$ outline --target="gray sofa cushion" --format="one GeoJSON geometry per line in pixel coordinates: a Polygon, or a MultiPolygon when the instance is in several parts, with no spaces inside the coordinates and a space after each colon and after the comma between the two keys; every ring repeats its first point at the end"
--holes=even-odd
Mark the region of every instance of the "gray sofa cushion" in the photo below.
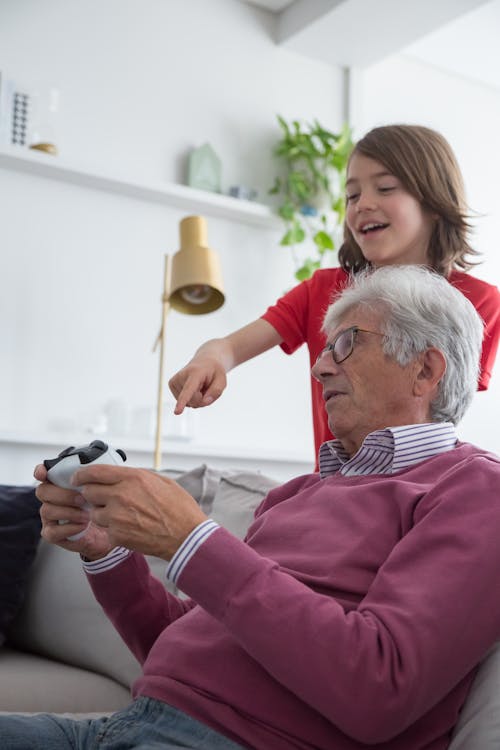
{"type": "Polygon", "coordinates": [[[479,668],[464,706],[454,731],[449,750],[498,750],[500,746],[500,642],[497,642],[489,651],[479,668]]]}
{"type": "Polygon", "coordinates": [[[0,485],[0,646],[4,643],[8,629],[23,601],[29,572],[36,553],[40,537],[41,523],[39,513],[40,504],[35,495],[34,487],[0,485]]]}
{"type": "Polygon", "coordinates": [[[44,657],[4,648],[0,652],[0,710],[10,712],[36,712],[43,711],[59,713],[72,712],[84,713],[95,712],[110,712],[121,709],[130,703],[130,690],[110,678],[81,668],[67,665],[44,657]]]}
{"type": "MultiPolygon", "coordinates": [[[[112,625],[95,599],[82,569],[81,561],[78,555],[49,544],[42,540],[28,587],[25,604],[17,617],[9,639],[9,645],[25,651],[31,651],[45,657],[110,677],[127,688],[140,675],[140,666],[112,625]]],[[[154,576],[165,582],[165,561],[148,556],[148,562],[154,576]]]]}
{"type": "Polygon", "coordinates": [[[253,520],[255,511],[269,491],[279,485],[277,481],[266,476],[252,472],[237,471],[223,473],[217,488],[209,516],[238,537],[243,539],[249,526],[253,520]]]}
{"type": "Polygon", "coordinates": [[[9,645],[25,651],[31,651],[41,656],[102,674],[112,678],[128,688],[131,682],[139,673],[139,665],[126,647],[94,598],[82,569],[80,558],[76,554],[51,545],[42,540],[33,569],[25,601],[9,637],[9,645]]]}

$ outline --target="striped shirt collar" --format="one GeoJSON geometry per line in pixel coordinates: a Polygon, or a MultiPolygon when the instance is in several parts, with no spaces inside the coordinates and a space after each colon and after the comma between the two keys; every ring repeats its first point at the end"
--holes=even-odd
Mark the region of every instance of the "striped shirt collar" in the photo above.
{"type": "Polygon", "coordinates": [[[454,425],[449,422],[407,425],[385,428],[371,433],[366,437],[361,447],[353,457],[349,456],[338,439],[323,443],[320,448],[319,456],[320,476],[324,478],[338,472],[346,476],[377,474],[393,474],[412,465],[451,449],[456,445],[457,439],[454,425]]]}

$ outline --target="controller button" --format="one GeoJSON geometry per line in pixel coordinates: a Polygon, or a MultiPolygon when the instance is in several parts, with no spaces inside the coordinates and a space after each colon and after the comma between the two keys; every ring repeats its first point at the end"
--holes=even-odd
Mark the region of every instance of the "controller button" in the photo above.
{"type": "Polygon", "coordinates": [[[84,450],[80,451],[78,455],[81,464],[87,464],[91,463],[101,456],[103,452],[99,449],[91,448],[87,448],[84,450]]]}
{"type": "Polygon", "coordinates": [[[73,454],[76,450],[74,446],[70,446],[62,451],[58,454],[58,458],[62,458],[73,454]]]}
{"type": "Polygon", "coordinates": [[[98,439],[91,442],[89,446],[91,448],[99,449],[102,452],[106,451],[108,447],[106,443],[105,443],[101,440],[98,439]]]}
{"type": "Polygon", "coordinates": [[[43,461],[43,463],[45,467],[48,471],[60,461],[59,457],[54,459],[47,459],[43,461]]]}

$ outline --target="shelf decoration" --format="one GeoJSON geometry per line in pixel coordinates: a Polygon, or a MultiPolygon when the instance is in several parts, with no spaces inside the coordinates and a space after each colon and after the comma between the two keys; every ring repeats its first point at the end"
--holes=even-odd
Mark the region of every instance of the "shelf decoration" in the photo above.
{"type": "Polygon", "coordinates": [[[21,90],[14,80],[9,78],[0,71],[0,144],[19,146],[26,146],[31,115],[32,103],[30,94],[23,90],[21,90]]]}
{"type": "Polygon", "coordinates": [[[194,188],[219,193],[221,192],[221,161],[209,143],[207,143],[192,151],[189,156],[188,175],[188,185],[194,188]]]}
{"type": "Polygon", "coordinates": [[[241,200],[254,201],[258,198],[258,193],[256,189],[248,187],[244,185],[234,185],[229,188],[228,194],[233,197],[241,200]]]}

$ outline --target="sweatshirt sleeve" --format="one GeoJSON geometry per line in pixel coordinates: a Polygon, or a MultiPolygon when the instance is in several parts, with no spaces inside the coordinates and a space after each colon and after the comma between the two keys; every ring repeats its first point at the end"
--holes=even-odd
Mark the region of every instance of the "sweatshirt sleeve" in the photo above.
{"type": "Polygon", "coordinates": [[[142,555],[133,552],[128,558],[115,567],[101,573],[87,576],[89,583],[96,598],[128,647],[140,663],[143,664],[153,644],[162,631],[171,623],[179,618],[194,606],[194,602],[180,599],[167,591],[164,585],[151,574],[147,561],[142,555]]]}
{"type": "Polygon", "coordinates": [[[500,526],[499,463],[484,457],[475,457],[444,475],[416,506],[413,527],[395,546],[376,575],[371,586],[357,608],[346,612],[332,596],[318,593],[219,527],[188,562],[178,584],[211,615],[224,624],[241,646],[277,680],[350,736],[369,744],[388,741],[425,714],[473,670],[500,633],[500,546],[497,539],[500,526]]]}

